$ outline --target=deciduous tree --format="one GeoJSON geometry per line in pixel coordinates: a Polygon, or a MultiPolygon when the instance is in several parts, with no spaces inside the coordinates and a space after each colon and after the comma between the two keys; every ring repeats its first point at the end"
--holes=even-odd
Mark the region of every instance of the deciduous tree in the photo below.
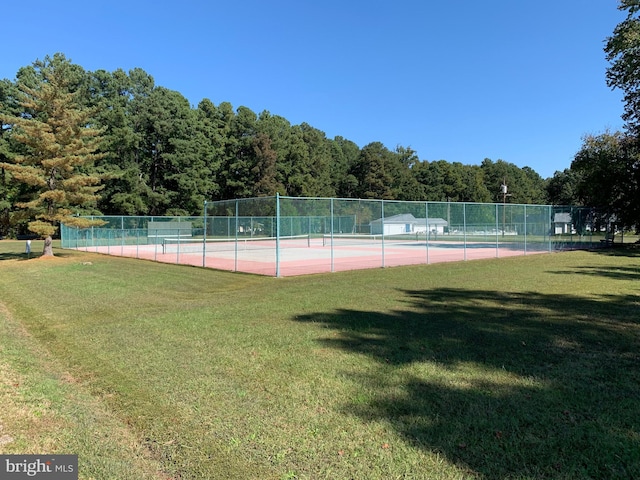
{"type": "Polygon", "coordinates": [[[606,80],[609,87],[620,89],[624,95],[624,113],[622,117],[626,122],[628,128],[635,135],[640,134],[640,61],[638,55],[640,48],[640,0],[621,0],[617,9],[628,12],[626,18],[616,26],[611,37],[607,37],[605,46],[606,60],[611,63],[606,73],[606,80]]]}
{"type": "Polygon", "coordinates": [[[577,186],[579,181],[580,175],[577,171],[569,168],[562,171],[556,171],[551,179],[548,180],[546,187],[548,202],[553,205],[580,205],[580,202],[577,196],[577,186]]]}
{"type": "Polygon", "coordinates": [[[596,207],[604,223],[608,223],[613,220],[619,227],[640,227],[640,144],[637,137],[617,132],[613,133],[607,132],[596,136],[590,135],[585,137],[582,148],[576,155],[570,169],[578,173],[577,195],[583,204],[596,207]]]}

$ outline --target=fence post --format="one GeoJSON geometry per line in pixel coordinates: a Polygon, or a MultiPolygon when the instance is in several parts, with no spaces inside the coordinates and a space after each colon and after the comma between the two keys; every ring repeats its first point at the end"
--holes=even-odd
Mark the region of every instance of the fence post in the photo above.
{"type": "Polygon", "coordinates": [[[280,198],[279,193],[276,193],[276,278],[280,277],[280,258],[279,260],[280,252],[280,198]]]}
{"type": "Polygon", "coordinates": [[[429,225],[429,224],[428,202],[425,202],[425,214],[426,228],[425,232],[426,250],[426,259],[428,265],[430,263],[429,252],[429,232],[430,234],[429,225]]]}
{"type": "Polygon", "coordinates": [[[234,247],[235,251],[234,258],[234,271],[238,272],[238,224],[239,218],[238,220],[239,211],[238,198],[235,201],[235,218],[234,247]]]}
{"type": "Polygon", "coordinates": [[[554,214],[554,210],[553,206],[549,205],[546,207],[547,213],[547,220],[546,224],[548,235],[547,247],[549,253],[556,251],[555,240],[555,235],[554,214]]]}
{"type": "Polygon", "coordinates": [[[124,218],[125,217],[121,216],[121,256],[125,255],[124,254],[125,237],[124,222],[124,218]]]}
{"type": "Polygon", "coordinates": [[[524,214],[523,212],[524,218],[524,255],[528,254],[527,253],[527,212],[526,203],[524,206],[524,214]]]}
{"type": "Polygon", "coordinates": [[[207,227],[207,202],[205,199],[204,203],[203,220],[203,260],[202,258],[203,263],[203,267],[206,267],[206,249],[207,227]]]}
{"type": "Polygon", "coordinates": [[[500,238],[499,229],[499,214],[498,203],[495,204],[495,208],[496,230],[495,228],[496,234],[496,258],[499,258],[499,236],[500,238]]]}
{"type": "Polygon", "coordinates": [[[467,231],[466,223],[467,225],[466,218],[466,202],[463,202],[463,229],[464,249],[464,259],[466,262],[467,258],[467,234],[466,229],[467,231]]]}
{"type": "Polygon", "coordinates": [[[330,213],[331,217],[330,224],[330,235],[331,241],[330,245],[331,251],[330,250],[331,266],[331,270],[332,274],[335,271],[334,266],[334,247],[333,243],[334,227],[334,200],[332,197],[330,200],[330,213]]]}
{"type": "Polygon", "coordinates": [[[381,200],[381,233],[382,235],[381,240],[382,262],[382,268],[386,267],[385,266],[385,233],[384,212],[384,200],[381,200]]]}

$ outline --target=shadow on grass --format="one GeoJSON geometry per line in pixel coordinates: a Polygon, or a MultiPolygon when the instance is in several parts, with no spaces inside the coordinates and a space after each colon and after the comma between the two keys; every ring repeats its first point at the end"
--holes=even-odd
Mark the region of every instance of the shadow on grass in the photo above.
{"type": "Polygon", "coordinates": [[[35,258],[41,256],[39,255],[34,255],[28,256],[28,255],[24,253],[7,252],[3,252],[1,253],[0,254],[0,261],[7,260],[27,260],[35,258]]]}
{"type": "Polygon", "coordinates": [[[27,260],[39,257],[41,256],[42,248],[38,248],[37,243],[33,241],[31,248],[31,253],[27,254],[25,249],[26,245],[24,241],[10,240],[2,240],[0,243],[0,261],[7,260],[27,260]]]}
{"type": "MultiPolygon", "coordinates": [[[[29,255],[25,253],[9,252],[0,252],[0,262],[6,260],[16,260],[21,261],[36,260],[41,258],[42,256],[41,252],[33,253],[33,252],[29,255]]],[[[59,252],[55,252],[53,256],[60,258],[65,258],[70,257],[73,253],[59,252]]]]}
{"type": "Polygon", "coordinates": [[[640,280],[640,268],[634,267],[626,267],[614,266],[610,267],[594,266],[582,266],[571,270],[550,272],[550,273],[562,275],[577,275],[597,276],[613,280],[640,280]]]}
{"type": "Polygon", "coordinates": [[[615,244],[608,248],[601,248],[592,250],[602,255],[622,257],[640,257],[640,244],[633,243],[631,244],[615,244]]]}
{"type": "Polygon", "coordinates": [[[365,421],[384,420],[409,442],[423,449],[440,452],[450,461],[485,478],[640,478],[640,326],[638,297],[621,295],[589,299],[575,296],[451,289],[405,291],[406,309],[385,313],[347,310],[309,315],[300,320],[322,324],[335,333],[322,341],[326,346],[369,356],[380,363],[374,373],[354,378],[371,395],[353,399],[344,404],[345,413],[361,417],[365,421]]]}

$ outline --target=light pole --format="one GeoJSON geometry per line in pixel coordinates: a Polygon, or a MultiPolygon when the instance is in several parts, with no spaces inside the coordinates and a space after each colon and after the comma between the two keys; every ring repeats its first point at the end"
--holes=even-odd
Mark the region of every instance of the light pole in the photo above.
{"type": "Polygon", "coordinates": [[[503,223],[502,236],[504,237],[505,233],[506,215],[506,198],[512,195],[506,192],[508,192],[508,188],[506,184],[506,178],[504,178],[501,187],[500,192],[502,196],[503,202],[503,223]]]}

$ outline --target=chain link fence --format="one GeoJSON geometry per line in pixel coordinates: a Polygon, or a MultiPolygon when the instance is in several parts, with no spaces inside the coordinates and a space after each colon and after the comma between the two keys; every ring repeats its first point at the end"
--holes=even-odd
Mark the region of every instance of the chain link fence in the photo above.
{"type": "Polygon", "coordinates": [[[605,240],[606,225],[597,224],[593,210],[587,208],[499,203],[489,204],[446,202],[419,202],[326,198],[306,198],[274,196],[211,202],[205,202],[204,215],[196,217],[95,216],[90,218],[105,222],[102,226],[82,229],[61,225],[62,247],[174,263],[275,276],[285,276],[346,270],[524,255],[570,249],[599,247],[605,240]]]}

